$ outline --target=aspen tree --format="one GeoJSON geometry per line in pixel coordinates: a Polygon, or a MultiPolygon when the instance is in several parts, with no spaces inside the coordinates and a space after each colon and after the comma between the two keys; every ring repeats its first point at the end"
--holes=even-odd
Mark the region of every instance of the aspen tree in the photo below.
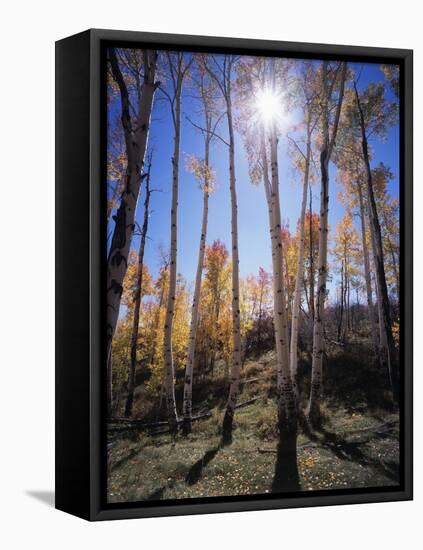
{"type": "Polygon", "coordinates": [[[128,265],[128,256],[135,225],[135,216],[141,181],[145,177],[144,168],[144,163],[148,140],[151,114],[155,92],[158,85],[155,79],[156,72],[157,52],[152,50],[141,50],[142,61],[137,68],[137,74],[143,71],[142,84],[140,79],[138,83],[138,102],[136,115],[131,117],[130,106],[130,99],[127,85],[121,70],[115,48],[109,48],[109,60],[113,76],[120,90],[121,106],[121,118],[125,139],[127,161],[126,178],[118,209],[114,219],[115,224],[109,253],[107,261],[107,353],[108,375],[109,415],[111,410],[112,398],[111,352],[112,341],[119,315],[119,311],[124,279],[128,265]]]}
{"type": "Polygon", "coordinates": [[[237,57],[229,54],[220,57],[208,55],[205,62],[204,67],[219,88],[225,106],[228,131],[228,139],[227,144],[229,152],[229,182],[231,202],[231,226],[232,248],[232,337],[233,345],[231,371],[231,381],[222,430],[222,444],[228,444],[232,443],[232,431],[235,408],[239,393],[239,387],[241,363],[240,307],[239,274],[238,223],[238,206],[235,169],[235,146],[232,89],[232,80],[234,67],[237,61],[237,57]]]}
{"type": "Polygon", "coordinates": [[[181,130],[181,105],[183,84],[193,60],[192,56],[186,59],[186,55],[181,52],[174,53],[166,52],[167,69],[169,74],[169,92],[164,87],[162,90],[169,102],[174,132],[174,143],[172,161],[172,188],[171,211],[170,246],[169,290],[168,294],[164,330],[164,386],[166,394],[167,411],[170,430],[173,435],[177,432],[179,419],[177,414],[174,383],[174,365],[172,345],[172,332],[175,309],[177,272],[177,233],[178,211],[179,177],[180,146],[181,130]]]}
{"type": "Polygon", "coordinates": [[[324,317],[326,294],[327,266],[328,231],[329,189],[329,165],[334,147],[337,134],[343,99],[346,74],[346,63],[342,62],[336,67],[331,83],[329,79],[329,70],[328,61],[323,61],[321,75],[322,76],[321,127],[323,142],[320,154],[321,184],[320,205],[320,229],[318,263],[318,274],[314,324],[313,331],[313,349],[311,386],[308,410],[308,415],[311,423],[317,426],[320,422],[320,407],[322,376],[322,368],[324,348],[324,317]],[[338,98],[336,102],[336,110],[331,132],[330,116],[331,106],[333,102],[333,94],[339,74],[338,98]]]}

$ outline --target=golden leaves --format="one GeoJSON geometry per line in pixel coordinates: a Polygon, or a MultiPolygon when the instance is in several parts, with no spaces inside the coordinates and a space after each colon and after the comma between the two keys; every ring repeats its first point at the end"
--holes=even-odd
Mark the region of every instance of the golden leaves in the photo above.
{"type": "Polygon", "coordinates": [[[200,188],[203,192],[212,193],[215,189],[216,180],[216,176],[215,172],[208,163],[204,160],[199,158],[193,154],[185,154],[185,170],[193,174],[196,180],[199,184],[200,188]]]}

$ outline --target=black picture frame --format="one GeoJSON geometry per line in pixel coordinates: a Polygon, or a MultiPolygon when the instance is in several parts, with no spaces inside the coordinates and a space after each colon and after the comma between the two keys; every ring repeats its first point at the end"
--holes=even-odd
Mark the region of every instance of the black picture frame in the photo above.
{"type": "Polygon", "coordinates": [[[412,500],[412,397],[413,325],[412,234],[413,54],[411,50],[179,35],[92,29],[56,42],[56,508],[88,520],[100,520],[330,505],[412,500]],[[105,503],[105,399],[104,319],[105,218],[102,214],[105,198],[101,185],[104,175],[104,106],[105,85],[102,75],[105,45],[134,46],[146,45],[160,49],[182,49],[192,51],[223,52],[231,51],[246,54],[391,63],[400,65],[400,183],[401,305],[401,351],[402,369],[400,430],[401,438],[401,483],[398,490],[389,488],[301,493],[281,497],[272,495],[166,501],[113,505],[105,503]]]}

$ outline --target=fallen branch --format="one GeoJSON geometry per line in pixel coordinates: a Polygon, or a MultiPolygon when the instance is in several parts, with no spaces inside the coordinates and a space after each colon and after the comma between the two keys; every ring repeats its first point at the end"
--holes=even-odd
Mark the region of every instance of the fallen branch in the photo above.
{"type": "Polygon", "coordinates": [[[258,446],[257,451],[262,454],[267,453],[277,454],[277,450],[275,449],[269,449],[259,448],[258,446]]]}
{"type": "MultiPolygon", "coordinates": [[[[297,449],[299,449],[307,447],[317,447],[319,446],[316,442],[310,441],[299,445],[297,445],[297,449]]],[[[276,454],[278,450],[274,449],[258,448],[257,449],[258,452],[263,454],[265,453],[269,453],[276,454]]]]}
{"type": "MultiPolygon", "coordinates": [[[[134,420],[122,418],[116,418],[108,424],[107,431],[120,431],[136,429],[143,430],[150,430],[156,433],[166,433],[168,430],[168,421],[159,421],[150,423],[146,423],[140,420],[134,420]]],[[[209,411],[204,413],[200,413],[192,417],[192,421],[196,421],[204,418],[208,418],[212,415],[209,411]]],[[[178,419],[178,424],[183,424],[183,418],[178,419]]]]}
{"type": "Polygon", "coordinates": [[[242,402],[236,405],[235,404],[235,409],[241,408],[249,405],[254,403],[255,402],[259,399],[259,395],[258,397],[253,398],[249,400],[242,402]]]}

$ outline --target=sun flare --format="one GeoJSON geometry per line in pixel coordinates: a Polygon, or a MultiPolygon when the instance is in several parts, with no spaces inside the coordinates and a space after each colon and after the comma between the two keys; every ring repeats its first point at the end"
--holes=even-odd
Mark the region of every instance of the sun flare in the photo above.
{"type": "Polygon", "coordinates": [[[280,96],[270,90],[263,90],[258,93],[256,100],[256,105],[262,119],[265,123],[269,123],[276,120],[280,116],[282,109],[282,102],[280,96]]]}

